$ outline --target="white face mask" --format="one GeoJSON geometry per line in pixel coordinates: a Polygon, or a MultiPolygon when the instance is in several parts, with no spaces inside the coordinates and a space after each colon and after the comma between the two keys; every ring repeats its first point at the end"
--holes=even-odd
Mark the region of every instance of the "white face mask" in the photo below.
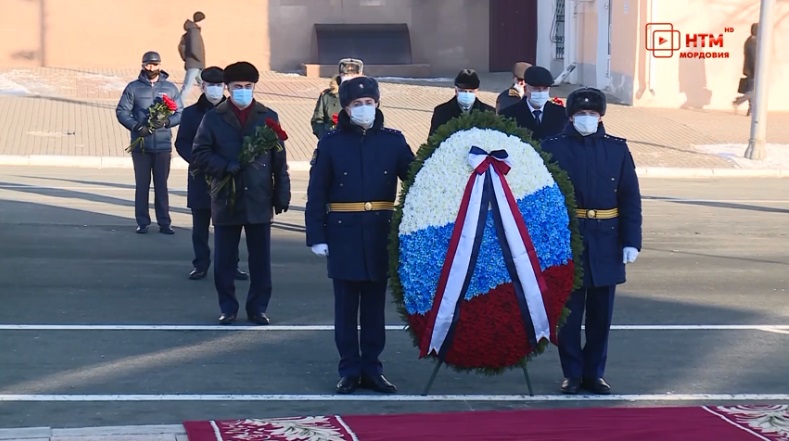
{"type": "Polygon", "coordinates": [[[573,117],[573,125],[578,132],[581,136],[586,136],[596,132],[598,127],[599,119],[597,116],[584,114],[579,114],[573,117]]]}
{"type": "Polygon", "coordinates": [[[351,122],[366,129],[371,127],[375,121],[376,113],[376,109],[375,105],[369,104],[353,107],[350,110],[350,116],[351,122]]]}
{"type": "Polygon", "coordinates": [[[529,100],[532,105],[536,108],[542,108],[548,100],[550,95],[548,90],[544,91],[535,91],[531,92],[530,98],[529,100]]]}
{"type": "Polygon", "coordinates": [[[460,106],[464,108],[470,108],[474,103],[476,99],[475,93],[471,92],[461,91],[457,95],[457,100],[460,106]]]}
{"type": "Polygon", "coordinates": [[[215,103],[219,101],[223,97],[224,93],[224,86],[220,85],[212,85],[206,87],[204,92],[208,100],[215,103]]]}

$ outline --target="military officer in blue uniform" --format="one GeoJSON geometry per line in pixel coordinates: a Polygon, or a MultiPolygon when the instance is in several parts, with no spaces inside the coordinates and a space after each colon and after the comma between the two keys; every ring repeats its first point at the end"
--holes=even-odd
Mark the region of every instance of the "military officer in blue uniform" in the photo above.
{"type": "Polygon", "coordinates": [[[270,325],[267,309],[272,295],[271,250],[271,229],[274,215],[288,211],[291,197],[290,182],[285,145],[280,141],[282,150],[270,150],[256,157],[251,164],[240,164],[239,158],[245,138],[252,135],[270,119],[279,123],[278,113],[254,99],[254,90],[260,78],[259,72],[254,65],[242,61],[226,66],[223,76],[231,97],[205,114],[198,128],[193,145],[193,159],[195,166],[212,178],[211,189],[216,188],[222,178],[229,176],[235,182],[211,196],[211,210],[214,227],[214,280],[221,312],[219,323],[227,326],[236,320],[239,307],[234,282],[237,270],[237,256],[242,230],[246,236],[250,282],[245,308],[248,321],[258,325],[270,325]],[[235,198],[231,190],[236,187],[235,198]]]}
{"type": "Polygon", "coordinates": [[[608,135],[601,120],[606,111],[606,97],[599,89],[583,88],[573,92],[567,97],[566,110],[571,122],[561,134],[543,141],[541,146],[567,173],[574,186],[577,210],[584,247],[582,258],[584,274],[583,286],[571,294],[567,304],[571,312],[558,337],[559,351],[564,378],[560,389],[567,394],[577,394],[580,388],[598,394],[610,394],[610,387],[604,378],[607,355],[609,331],[612,319],[616,286],[626,281],[625,265],[635,261],[642,247],[642,219],[640,190],[634,162],[625,139],[608,135]],[[584,311],[586,312],[585,345],[581,346],[581,328],[584,311]]]}
{"type": "MultiPolygon", "coordinates": [[[[209,192],[204,173],[200,172],[194,165],[192,159],[192,150],[194,138],[205,113],[226,100],[224,94],[223,69],[212,65],[201,72],[200,77],[202,81],[200,85],[202,93],[196,103],[184,109],[175,143],[176,150],[183,160],[189,164],[187,199],[187,207],[191,209],[192,219],[192,240],[194,253],[193,268],[189,275],[190,280],[199,280],[205,278],[210,264],[210,248],[208,244],[211,219],[211,204],[209,192]]],[[[248,280],[248,274],[237,268],[236,273],[236,280],[248,280]]]]}
{"type": "Polygon", "coordinates": [[[338,372],[341,378],[336,387],[337,393],[348,394],[360,387],[384,393],[396,393],[396,387],[383,376],[383,367],[379,357],[385,346],[385,311],[388,274],[388,243],[398,178],[404,181],[414,156],[402,132],[384,127],[384,114],[377,108],[380,98],[378,83],[370,77],[357,77],[341,83],[339,93],[342,109],[338,116],[338,128],[321,139],[315,152],[311,167],[305,216],[307,246],[318,256],[327,256],[328,275],[333,281],[335,304],[335,340],[340,357],[338,372]],[[357,317],[360,317],[361,335],[357,330],[357,317]]]}
{"type": "Polygon", "coordinates": [[[531,66],[524,72],[525,94],[524,98],[518,103],[503,109],[499,114],[504,117],[515,119],[518,125],[532,132],[532,138],[537,141],[541,141],[546,138],[560,134],[567,124],[568,118],[563,107],[550,102],[550,88],[554,82],[552,74],[545,68],[538,66],[531,66]]]}

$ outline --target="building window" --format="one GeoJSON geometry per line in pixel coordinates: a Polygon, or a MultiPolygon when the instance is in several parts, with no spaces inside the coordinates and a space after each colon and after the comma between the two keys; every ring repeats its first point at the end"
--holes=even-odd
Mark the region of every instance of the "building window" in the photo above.
{"type": "Polygon", "coordinates": [[[554,43],[555,51],[554,59],[559,60],[564,60],[564,32],[565,26],[565,0],[555,0],[555,11],[551,34],[551,41],[554,43]]]}

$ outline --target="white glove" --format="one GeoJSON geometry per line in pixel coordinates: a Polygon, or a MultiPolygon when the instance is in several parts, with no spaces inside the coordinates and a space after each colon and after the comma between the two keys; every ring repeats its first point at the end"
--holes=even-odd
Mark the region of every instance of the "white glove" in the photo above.
{"type": "Polygon", "coordinates": [[[328,256],[329,252],[327,244],[316,244],[311,247],[311,251],[315,254],[319,256],[328,256]]]}
{"type": "Polygon", "coordinates": [[[623,250],[623,263],[626,264],[635,262],[639,254],[639,252],[636,248],[630,247],[624,247],[623,250]]]}

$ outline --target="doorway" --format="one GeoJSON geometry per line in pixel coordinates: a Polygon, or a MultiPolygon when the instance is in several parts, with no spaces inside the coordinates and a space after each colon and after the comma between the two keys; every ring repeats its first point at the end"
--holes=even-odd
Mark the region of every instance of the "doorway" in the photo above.
{"type": "Polygon", "coordinates": [[[611,38],[611,0],[597,0],[597,11],[598,21],[597,25],[598,33],[596,78],[597,88],[603,90],[608,88],[612,85],[611,62],[612,43],[611,38]]]}
{"type": "Polygon", "coordinates": [[[494,72],[504,72],[511,71],[513,64],[519,61],[525,61],[536,65],[537,39],[537,0],[489,0],[489,71],[494,72]]]}

